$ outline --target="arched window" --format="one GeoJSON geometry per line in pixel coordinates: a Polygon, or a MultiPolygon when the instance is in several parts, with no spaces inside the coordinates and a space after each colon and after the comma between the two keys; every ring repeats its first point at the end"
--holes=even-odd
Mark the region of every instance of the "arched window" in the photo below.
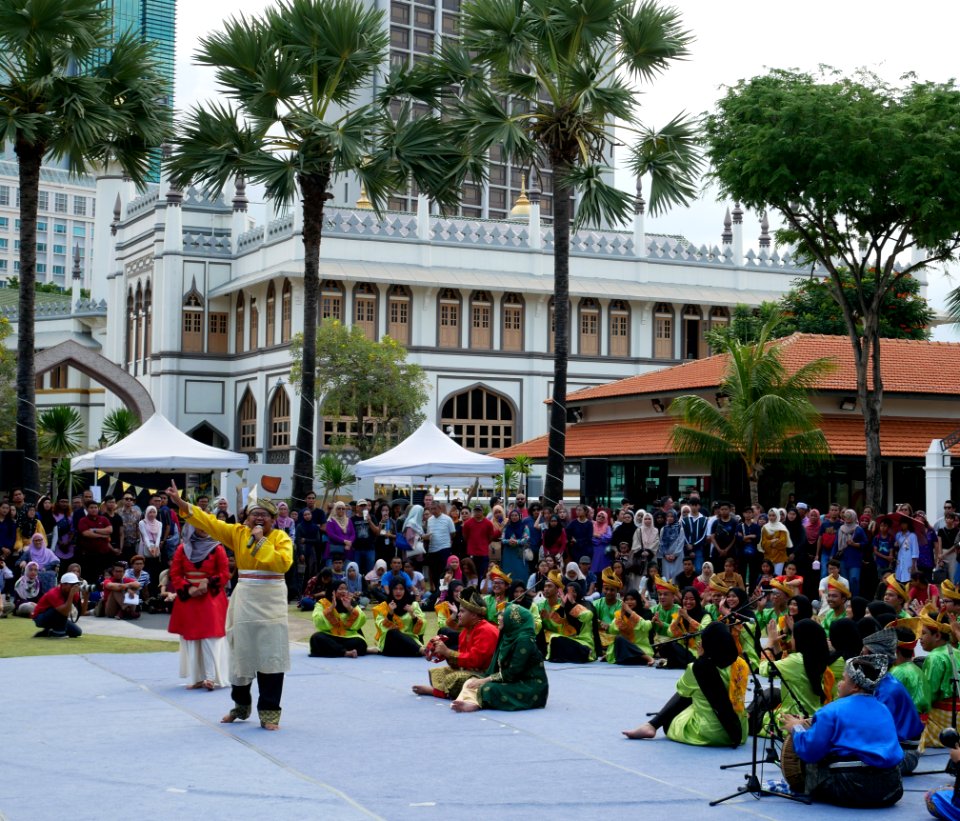
{"type": "Polygon", "coordinates": [[[471,313],[470,344],[472,349],[492,349],[492,312],[493,304],[490,294],[485,291],[477,291],[471,295],[471,313]]]}
{"type": "Polygon", "coordinates": [[[143,308],[143,295],[141,283],[138,282],[137,287],[134,306],[136,319],[135,326],[134,374],[136,373],[141,359],[142,349],[143,308]]]}
{"type": "Polygon", "coordinates": [[[320,305],[320,320],[331,319],[341,322],[343,321],[343,288],[339,283],[329,280],[323,280],[321,284],[320,305]]]}
{"type": "Polygon", "coordinates": [[[374,341],[378,338],[377,327],[377,292],[373,285],[366,283],[360,283],[355,286],[354,293],[354,324],[362,329],[367,339],[374,341]]]}
{"type": "Polygon", "coordinates": [[[623,300],[611,300],[609,314],[609,352],[611,356],[624,357],[629,356],[630,348],[630,315],[629,304],[623,300]]]}
{"type": "Polygon", "coordinates": [[[487,388],[477,386],[451,396],[443,403],[441,411],[441,428],[447,433],[452,427],[453,439],[464,448],[479,452],[495,451],[512,445],[515,438],[515,416],[512,404],[507,398],[487,388]]]}
{"type": "Polygon", "coordinates": [[[447,288],[440,291],[438,302],[438,346],[444,348],[461,348],[461,325],[460,321],[461,309],[461,297],[459,291],[447,288]]]}
{"type": "Polygon", "coordinates": [[[126,365],[129,370],[135,358],[135,337],[136,319],[134,297],[132,288],[128,288],[127,304],[126,341],[126,365]]]}
{"type": "Polygon", "coordinates": [[[285,278],[282,290],[281,301],[281,343],[286,343],[290,342],[292,334],[292,287],[289,280],[285,278]]]}
{"type": "Polygon", "coordinates": [[[256,298],[251,296],[249,302],[249,342],[248,349],[252,352],[256,352],[259,346],[258,340],[259,324],[259,311],[256,298]]]}
{"type": "Polygon", "coordinates": [[[237,301],[235,312],[235,353],[241,353],[244,349],[245,300],[243,292],[238,292],[237,301]]]}
{"type": "Polygon", "coordinates": [[[706,343],[702,318],[702,312],[699,306],[693,305],[686,305],[683,309],[683,315],[682,359],[698,359],[706,354],[706,343]]]}
{"type": "Polygon", "coordinates": [[[583,356],[599,356],[600,306],[595,298],[582,298],[579,304],[579,344],[578,353],[583,356]]]}
{"type": "Polygon", "coordinates": [[[275,290],[274,283],[271,281],[268,286],[266,297],[266,327],[265,346],[271,346],[275,344],[276,299],[275,298],[275,290]]]}
{"type": "Polygon", "coordinates": [[[290,401],[286,392],[281,386],[275,392],[270,405],[270,450],[286,449],[290,447],[290,401]]]}
{"type": "Polygon", "coordinates": [[[502,300],[502,350],[507,351],[522,351],[524,347],[523,335],[524,331],[524,308],[523,299],[519,293],[506,293],[502,300]]]}
{"type": "Polygon", "coordinates": [[[182,311],[182,351],[190,353],[203,352],[203,301],[197,289],[191,289],[184,299],[182,311]]]}
{"type": "Polygon", "coordinates": [[[658,359],[674,359],[673,334],[674,312],[671,305],[664,303],[657,303],[654,308],[654,357],[658,359]]]}
{"type": "Polygon", "coordinates": [[[396,342],[407,346],[410,342],[411,336],[410,325],[412,296],[408,286],[396,284],[391,287],[388,296],[388,333],[396,342]]]}
{"type": "Polygon", "coordinates": [[[142,372],[147,374],[148,368],[148,363],[151,352],[152,312],[152,290],[151,283],[148,281],[145,288],[144,295],[144,329],[143,352],[143,367],[142,372]]]}
{"type": "Polygon", "coordinates": [[[257,408],[256,401],[249,387],[245,391],[240,403],[238,415],[238,433],[239,449],[244,452],[256,452],[257,408]]]}

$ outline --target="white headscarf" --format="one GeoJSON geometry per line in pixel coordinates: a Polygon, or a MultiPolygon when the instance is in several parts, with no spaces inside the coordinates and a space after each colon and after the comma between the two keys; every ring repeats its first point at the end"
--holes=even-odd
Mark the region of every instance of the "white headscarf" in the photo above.
{"type": "Polygon", "coordinates": [[[423,519],[424,509],[422,505],[413,505],[408,512],[403,524],[402,531],[406,531],[408,528],[413,530],[416,534],[422,536],[424,532],[423,527],[423,519]]]}
{"type": "Polygon", "coordinates": [[[768,512],[768,521],[763,527],[764,531],[771,535],[777,532],[782,531],[786,533],[786,544],[787,548],[792,547],[792,541],[789,535],[789,531],[780,519],[780,511],[776,508],[771,508],[768,512]]]}
{"type": "Polygon", "coordinates": [[[565,580],[569,580],[569,574],[572,571],[576,573],[576,577],[578,581],[584,581],[586,578],[579,566],[576,562],[570,561],[566,566],[564,574],[565,580]]]}

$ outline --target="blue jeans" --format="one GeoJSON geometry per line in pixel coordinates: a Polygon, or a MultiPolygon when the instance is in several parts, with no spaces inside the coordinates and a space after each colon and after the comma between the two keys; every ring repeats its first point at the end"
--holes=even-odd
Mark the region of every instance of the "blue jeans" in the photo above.
{"type": "Polygon", "coordinates": [[[72,639],[82,635],[82,629],[75,623],[54,609],[49,609],[36,616],[34,620],[37,627],[45,630],[49,630],[54,634],[65,634],[72,639]]]}
{"type": "Polygon", "coordinates": [[[860,595],[860,583],[861,563],[859,559],[855,562],[848,563],[844,562],[842,570],[843,574],[848,580],[852,597],[860,595]]]}
{"type": "Polygon", "coordinates": [[[375,552],[372,548],[368,550],[357,550],[355,553],[357,562],[359,566],[360,574],[364,575],[372,570],[375,562],[375,552]]]}

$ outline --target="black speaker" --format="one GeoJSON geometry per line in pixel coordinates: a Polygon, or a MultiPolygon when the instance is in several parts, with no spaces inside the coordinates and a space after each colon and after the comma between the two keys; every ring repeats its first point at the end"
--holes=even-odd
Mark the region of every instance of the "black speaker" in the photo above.
{"type": "Polygon", "coordinates": [[[24,451],[20,450],[0,450],[0,489],[9,491],[17,487],[22,487],[23,479],[24,451]]]}
{"type": "Polygon", "coordinates": [[[589,503],[594,503],[599,499],[606,499],[608,492],[608,468],[606,459],[583,459],[581,465],[581,499],[589,503]]]}

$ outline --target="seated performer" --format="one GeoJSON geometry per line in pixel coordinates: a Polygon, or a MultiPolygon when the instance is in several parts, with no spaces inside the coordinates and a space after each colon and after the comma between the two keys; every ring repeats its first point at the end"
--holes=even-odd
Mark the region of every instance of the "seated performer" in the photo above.
{"type": "Polygon", "coordinates": [[[501,615],[502,623],[493,660],[484,677],[471,678],[463,686],[458,699],[450,706],[456,712],[471,712],[481,709],[493,709],[513,711],[545,707],[548,695],[548,683],[542,656],[537,647],[534,632],[534,620],[531,612],[513,603],[507,605],[501,615]]]}
{"type": "MultiPolygon", "coordinates": [[[[956,790],[956,780],[954,785],[947,785],[937,789],[928,791],[925,796],[926,807],[932,816],[943,821],[960,821],[960,790],[956,790]]],[[[960,765],[960,747],[955,747],[950,750],[950,761],[955,766],[960,765]]]]}
{"type": "Polygon", "coordinates": [[[614,625],[615,619],[622,606],[620,595],[623,585],[622,581],[612,568],[608,567],[601,572],[602,591],[603,595],[593,603],[596,616],[601,647],[597,648],[598,656],[605,655],[608,648],[612,646],[618,631],[614,625]]]}
{"type": "Polygon", "coordinates": [[[693,661],[700,643],[699,632],[711,622],[712,618],[702,606],[700,595],[696,588],[691,586],[683,589],[681,596],[681,608],[674,614],[669,630],[672,639],[658,644],[656,648],[659,656],[666,661],[666,667],[673,669],[683,669],[693,661]]]}
{"type": "Polygon", "coordinates": [[[664,727],[667,737],[678,742],[702,746],[740,746],[747,734],[747,719],[745,699],[749,678],[748,663],[738,656],[735,642],[728,628],[723,623],[713,622],[702,633],[702,656],[688,666],[676,686],[676,692],[667,703],[649,722],[622,734],[631,739],[653,739],[660,727],[664,727]]]}
{"type": "Polygon", "coordinates": [[[824,705],[832,702],[837,696],[838,683],[843,674],[844,660],[835,654],[831,654],[823,627],[811,619],[802,619],[793,626],[793,652],[778,661],[763,660],[758,673],[764,678],[774,673],[784,683],[780,690],[781,704],[774,712],[777,723],[784,714],[811,716],[824,705]]]}
{"type": "Polygon", "coordinates": [[[535,602],[531,608],[538,647],[542,656],[547,657],[549,652],[549,645],[556,636],[560,635],[565,627],[570,627],[561,619],[556,619],[551,616],[560,609],[564,580],[560,571],[555,569],[549,571],[543,586],[543,599],[535,602]]]}
{"type": "Polygon", "coordinates": [[[951,625],[947,613],[943,612],[934,617],[925,614],[920,617],[922,625],[920,640],[922,648],[927,652],[922,669],[926,691],[931,703],[927,715],[927,720],[920,746],[921,753],[926,747],[942,747],[939,738],[940,731],[951,725],[954,694],[954,666],[960,663],[953,646],[951,625]]]}
{"type": "Polygon", "coordinates": [[[499,613],[503,611],[508,601],[507,590],[512,581],[512,577],[506,573],[497,565],[492,564],[487,574],[490,580],[493,593],[484,596],[487,608],[486,618],[493,626],[497,625],[499,613]]]}
{"type": "Polygon", "coordinates": [[[850,596],[850,589],[838,578],[827,576],[826,594],[827,608],[825,612],[821,610],[820,623],[829,633],[831,624],[835,621],[846,617],[846,603],[850,596]]]}
{"type": "Polygon", "coordinates": [[[860,631],[864,633],[863,646],[863,655],[875,655],[884,657],[888,665],[888,674],[881,679],[875,691],[875,697],[887,707],[894,721],[901,746],[904,751],[904,758],[900,766],[901,774],[909,774],[915,770],[919,757],[919,743],[924,727],[913,701],[903,684],[896,678],[889,674],[890,666],[896,660],[897,637],[896,628],[891,626],[881,629],[875,621],[865,619],[861,623],[867,622],[867,628],[860,631]],[[870,627],[874,628],[873,632],[867,632],[870,627]]]}
{"type": "Polygon", "coordinates": [[[345,657],[356,658],[367,654],[367,643],[360,630],[367,619],[361,607],[353,605],[352,596],[346,581],[342,581],[331,587],[314,607],[312,618],[317,631],[310,637],[310,657],[334,658],[345,657]]]}
{"type": "Polygon", "coordinates": [[[790,735],[783,749],[785,777],[793,790],[807,794],[816,801],[860,809],[890,807],[903,796],[902,780],[899,765],[903,757],[893,719],[886,707],[873,697],[878,682],[886,673],[886,659],[879,656],[860,656],[846,661],[843,678],[838,688],[839,698],[818,710],[810,720],[792,715],[784,715],[784,728],[790,735]],[[803,763],[795,777],[786,775],[795,770],[787,760],[793,753],[803,763]]]}
{"type": "Polygon", "coordinates": [[[922,715],[928,713],[930,706],[930,699],[921,669],[914,661],[914,654],[918,639],[915,630],[908,626],[907,623],[916,621],[919,627],[920,619],[911,619],[906,623],[899,620],[896,625],[897,639],[896,663],[888,673],[902,683],[913,701],[918,713],[922,715]]]}
{"type": "Polygon", "coordinates": [[[655,665],[654,652],[650,637],[653,624],[647,617],[650,612],[641,609],[642,596],[638,591],[632,590],[625,593],[612,625],[613,642],[608,646],[605,657],[607,662],[623,665],[644,665],[651,666],[655,665]]]}
{"type": "Polygon", "coordinates": [[[886,586],[883,596],[883,601],[893,609],[897,618],[908,618],[910,614],[906,612],[906,607],[910,599],[909,593],[905,585],[898,582],[894,574],[890,573],[884,579],[886,586]]]}
{"type": "Polygon", "coordinates": [[[429,657],[446,660],[449,664],[429,669],[430,686],[415,685],[411,688],[415,694],[454,699],[458,697],[465,681],[486,672],[493,658],[499,636],[497,628],[486,620],[487,604],[476,588],[470,586],[463,589],[460,602],[459,621],[460,630],[458,650],[450,649],[439,636],[431,640],[422,652],[429,657]]]}
{"type": "Polygon", "coordinates": [[[719,605],[720,618],[725,620],[729,627],[737,645],[739,654],[747,660],[753,670],[759,666],[759,645],[758,634],[759,628],[756,621],[754,612],[751,608],[751,601],[745,590],[734,586],[728,592],[719,605]]]}
{"type": "Polygon", "coordinates": [[[584,603],[582,583],[566,580],[559,609],[541,609],[541,616],[544,630],[548,629],[547,622],[552,621],[556,626],[556,635],[549,641],[547,661],[558,663],[588,663],[596,660],[596,636],[594,611],[584,603]]]}
{"type": "Polygon", "coordinates": [[[420,655],[425,624],[422,612],[402,577],[397,577],[391,583],[389,601],[378,604],[373,608],[376,629],[375,638],[377,645],[368,648],[368,653],[380,653],[388,656],[415,657],[420,655]]]}
{"type": "Polygon", "coordinates": [[[457,579],[452,579],[448,584],[442,600],[437,602],[434,607],[437,621],[437,635],[444,636],[446,645],[450,650],[457,650],[460,630],[458,616],[463,582],[457,579]]]}

